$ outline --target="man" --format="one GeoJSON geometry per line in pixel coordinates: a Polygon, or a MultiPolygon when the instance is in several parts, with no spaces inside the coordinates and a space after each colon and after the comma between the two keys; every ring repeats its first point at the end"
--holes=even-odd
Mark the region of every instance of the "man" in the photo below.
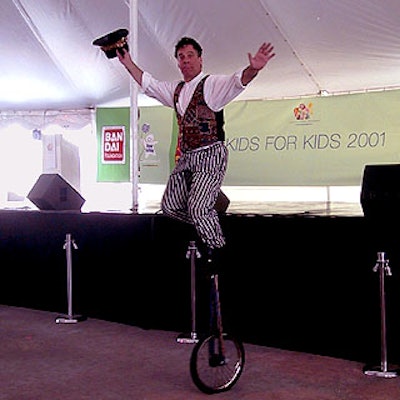
{"type": "Polygon", "coordinates": [[[156,99],[164,105],[175,109],[179,130],[178,141],[179,157],[169,178],[162,198],[161,207],[164,214],[187,223],[193,224],[202,242],[206,245],[209,263],[211,262],[214,249],[222,248],[225,244],[225,238],[221,228],[218,214],[214,207],[219,192],[226,172],[228,156],[228,150],[225,144],[223,109],[230,101],[237,97],[275,55],[271,43],[263,43],[254,56],[248,53],[249,65],[231,75],[207,75],[202,71],[203,63],[201,46],[194,38],[182,37],[175,46],[175,57],[184,80],[169,82],[159,81],[143,70],[134,62],[126,49],[121,49],[117,53],[119,59],[146,95],[156,99]]]}

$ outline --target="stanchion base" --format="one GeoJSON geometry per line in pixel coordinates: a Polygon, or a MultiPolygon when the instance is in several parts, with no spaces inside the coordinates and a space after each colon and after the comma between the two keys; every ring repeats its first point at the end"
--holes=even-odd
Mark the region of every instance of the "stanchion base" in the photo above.
{"type": "Polygon", "coordinates": [[[55,319],[55,322],[58,324],[73,324],[86,320],[87,318],[83,316],[79,315],[74,315],[76,316],[60,316],[55,319]]]}
{"type": "Polygon", "coordinates": [[[187,344],[191,344],[196,343],[198,342],[198,338],[196,332],[192,332],[190,333],[183,333],[177,336],[176,340],[178,343],[187,344]]]}
{"type": "Polygon", "coordinates": [[[374,367],[366,366],[363,370],[364,374],[369,376],[373,376],[387,378],[394,378],[399,376],[400,370],[398,369],[383,370],[380,366],[378,367],[379,366],[374,367]]]}

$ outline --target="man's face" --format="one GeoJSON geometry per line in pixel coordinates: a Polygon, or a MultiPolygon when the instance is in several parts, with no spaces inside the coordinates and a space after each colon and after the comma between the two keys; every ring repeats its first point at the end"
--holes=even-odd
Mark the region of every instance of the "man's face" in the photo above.
{"type": "Polygon", "coordinates": [[[186,45],[178,50],[177,54],[178,66],[182,74],[185,81],[190,81],[201,72],[202,68],[202,58],[198,56],[197,52],[192,45],[186,45]]]}

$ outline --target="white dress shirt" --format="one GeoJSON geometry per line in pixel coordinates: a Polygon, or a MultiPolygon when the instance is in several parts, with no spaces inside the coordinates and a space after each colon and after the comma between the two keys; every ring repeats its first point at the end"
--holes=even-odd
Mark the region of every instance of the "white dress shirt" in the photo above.
{"type": "MultiPolygon", "coordinates": [[[[220,111],[231,101],[244,91],[245,87],[241,81],[243,69],[231,75],[210,75],[207,79],[204,85],[204,98],[209,108],[216,112],[220,111]]],[[[172,82],[159,81],[147,72],[143,72],[142,81],[142,90],[148,96],[156,99],[163,105],[174,108],[174,92],[180,80],[170,81],[172,82]]],[[[184,84],[178,100],[177,108],[180,115],[184,114],[192,97],[197,85],[206,74],[201,71],[197,76],[190,81],[184,84]]]]}

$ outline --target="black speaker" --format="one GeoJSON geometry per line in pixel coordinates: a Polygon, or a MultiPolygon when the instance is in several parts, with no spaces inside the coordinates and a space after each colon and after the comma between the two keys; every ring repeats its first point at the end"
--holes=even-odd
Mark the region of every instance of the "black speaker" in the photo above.
{"type": "Polygon", "coordinates": [[[363,211],[365,217],[377,219],[380,218],[400,218],[400,164],[383,164],[381,165],[365,165],[363,174],[361,195],[360,198],[363,211]]]}
{"type": "Polygon", "coordinates": [[[27,196],[27,198],[41,210],[80,210],[85,201],[85,200],[63,177],[58,174],[42,174],[37,181],[27,196]]]}

